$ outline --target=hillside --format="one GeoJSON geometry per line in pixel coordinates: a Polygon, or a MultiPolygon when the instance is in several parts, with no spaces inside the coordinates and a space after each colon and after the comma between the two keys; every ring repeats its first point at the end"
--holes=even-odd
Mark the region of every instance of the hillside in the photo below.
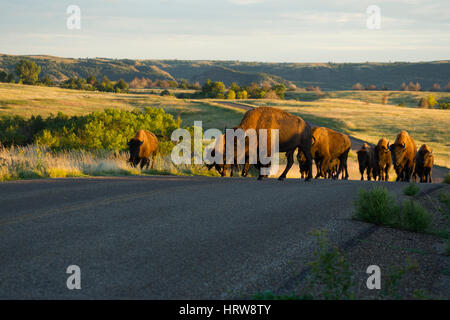
{"type": "Polygon", "coordinates": [[[273,63],[226,61],[192,61],[170,60],[141,60],[123,59],[89,58],[76,59],[47,56],[17,56],[0,54],[0,68],[12,73],[16,64],[20,59],[27,58],[34,61],[42,67],[41,77],[47,75],[53,80],[59,82],[71,77],[86,77],[90,74],[99,77],[105,75],[112,80],[122,79],[129,81],[136,77],[145,77],[154,80],[162,80],[185,79],[193,82],[197,81],[201,83],[208,78],[223,81],[227,84],[234,82],[244,86],[250,82],[260,83],[267,81],[271,83],[277,82],[287,84],[291,82],[300,87],[306,87],[311,85],[318,86],[326,90],[349,90],[355,83],[359,82],[364,85],[375,84],[379,89],[383,84],[391,90],[398,90],[403,82],[419,82],[423,89],[428,89],[435,83],[439,83],[443,89],[450,81],[450,60],[440,61],[411,63],[405,62],[383,63],[273,63]]]}

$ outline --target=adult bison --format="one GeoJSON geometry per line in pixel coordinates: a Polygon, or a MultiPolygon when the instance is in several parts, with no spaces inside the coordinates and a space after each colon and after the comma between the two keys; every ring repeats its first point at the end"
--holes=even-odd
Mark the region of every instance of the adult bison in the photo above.
{"type": "Polygon", "coordinates": [[[367,176],[367,180],[371,180],[373,177],[375,181],[376,179],[378,172],[377,171],[377,167],[375,159],[375,149],[370,146],[366,143],[364,143],[360,150],[357,151],[357,157],[360,171],[361,175],[361,180],[364,180],[364,172],[366,171],[367,176]]]}
{"type": "Polygon", "coordinates": [[[378,180],[389,181],[389,171],[392,165],[392,161],[391,152],[389,148],[389,142],[385,138],[381,138],[375,147],[375,155],[376,169],[378,176],[378,180]]]}
{"type": "Polygon", "coordinates": [[[151,168],[153,168],[155,159],[158,149],[158,140],[155,134],[145,130],[138,130],[134,138],[127,142],[127,144],[129,147],[130,157],[129,161],[135,168],[140,162],[140,167],[142,170],[145,165],[148,170],[150,162],[150,157],[152,157],[152,164],[151,168]]]}
{"type": "MultiPolygon", "coordinates": [[[[259,156],[259,149],[261,146],[261,142],[260,130],[267,130],[267,140],[265,144],[267,147],[267,156],[270,157],[271,141],[271,129],[278,129],[279,143],[279,152],[286,152],[287,164],[285,169],[279,178],[279,180],[285,179],[287,174],[294,162],[294,153],[297,148],[299,152],[304,153],[306,160],[305,166],[310,170],[305,180],[308,181],[312,178],[312,159],[311,155],[312,133],[310,125],[305,121],[299,117],[277,108],[267,107],[260,107],[247,111],[237,129],[241,129],[245,132],[252,129],[256,131],[257,135],[257,140],[256,144],[245,143],[245,163],[248,168],[249,154],[252,153],[257,155],[257,162],[256,166],[260,169],[268,164],[263,165],[259,156]]],[[[260,172],[258,180],[268,177],[260,172]]]]}
{"type": "Polygon", "coordinates": [[[416,155],[415,162],[415,169],[414,176],[418,176],[421,182],[427,182],[432,183],[432,169],[434,161],[434,157],[431,149],[427,144],[423,144],[419,150],[416,155]]]}
{"type": "Polygon", "coordinates": [[[347,180],[349,176],[348,174],[347,163],[348,155],[351,145],[350,138],[346,135],[324,127],[316,127],[312,130],[313,140],[311,151],[312,156],[316,162],[317,170],[316,178],[321,176],[325,177],[330,168],[332,159],[337,158],[339,161],[339,168],[337,173],[332,178],[337,178],[342,171],[342,178],[347,180]]]}
{"type": "Polygon", "coordinates": [[[398,134],[394,143],[390,147],[392,159],[397,176],[396,181],[405,181],[409,182],[412,175],[414,171],[416,151],[416,145],[414,141],[406,131],[403,131],[398,134]]]}

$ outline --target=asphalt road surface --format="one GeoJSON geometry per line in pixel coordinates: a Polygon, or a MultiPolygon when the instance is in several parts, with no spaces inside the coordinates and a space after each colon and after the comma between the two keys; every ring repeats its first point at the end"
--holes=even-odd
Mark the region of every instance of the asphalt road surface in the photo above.
{"type": "MultiPolygon", "coordinates": [[[[157,176],[153,177],[90,178],[20,181],[0,183],[0,299],[213,299],[246,298],[257,292],[291,287],[295,274],[305,272],[315,246],[314,238],[307,233],[317,227],[329,230],[329,238],[339,246],[350,246],[355,237],[364,237],[373,227],[369,224],[351,220],[353,199],[359,188],[368,188],[376,184],[384,185],[393,192],[399,194],[406,184],[362,181],[340,181],[324,180],[308,182],[298,179],[257,181],[253,178],[220,178],[157,176]],[[81,271],[81,290],[69,290],[66,285],[67,277],[66,268],[71,265],[78,265],[81,271]]],[[[420,184],[422,190],[436,189],[436,184],[420,184]]]]}

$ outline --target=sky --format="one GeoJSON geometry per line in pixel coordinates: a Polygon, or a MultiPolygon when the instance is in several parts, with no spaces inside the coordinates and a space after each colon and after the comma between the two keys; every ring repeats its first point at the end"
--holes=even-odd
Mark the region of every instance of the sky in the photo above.
{"type": "Polygon", "coordinates": [[[46,0],[0,0],[0,53],[33,55],[37,54],[76,58],[97,57],[143,59],[216,60],[228,60],[274,62],[350,62],[429,61],[450,59],[450,1],[410,0],[318,0],[312,1],[290,0],[60,0],[50,1],[46,0]],[[80,29],[67,28],[67,20],[74,21],[72,12],[67,13],[67,9],[71,4],[80,8],[80,29]],[[374,5],[379,8],[379,28],[373,28],[376,17],[373,10],[367,13],[368,7],[374,5]]]}

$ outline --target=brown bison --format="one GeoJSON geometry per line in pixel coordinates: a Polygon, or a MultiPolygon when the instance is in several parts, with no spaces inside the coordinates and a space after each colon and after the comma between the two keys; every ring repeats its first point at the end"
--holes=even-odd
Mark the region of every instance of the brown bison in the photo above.
{"type": "MultiPolygon", "coordinates": [[[[223,159],[222,163],[216,163],[214,162],[210,164],[206,164],[206,166],[209,170],[214,167],[217,172],[223,177],[226,176],[227,171],[230,170],[230,177],[233,177],[233,174],[235,170],[239,171],[241,166],[237,163],[236,150],[235,151],[234,164],[227,164],[226,161],[226,156],[224,151],[223,155],[223,159]]],[[[225,150],[226,147],[225,142],[225,135],[222,135],[217,141],[217,143],[223,143],[222,147],[223,149],[221,150],[225,150]]],[[[248,173],[249,169],[249,165],[246,166],[245,165],[241,175],[244,177],[246,177],[248,173]]],[[[217,145],[216,143],[216,147],[212,150],[211,151],[211,156],[214,157],[216,152],[217,145]]]]}
{"type": "MultiPolygon", "coordinates": [[[[277,108],[267,107],[259,107],[254,109],[247,111],[237,129],[242,129],[244,132],[250,129],[254,129],[258,135],[257,144],[255,145],[246,144],[245,149],[245,163],[248,168],[248,164],[250,151],[253,151],[257,156],[257,168],[267,167],[268,165],[263,165],[260,160],[259,155],[260,139],[259,134],[261,129],[267,130],[267,156],[271,156],[270,152],[271,140],[271,129],[279,129],[279,152],[286,152],[287,164],[285,169],[279,178],[279,180],[285,179],[287,174],[294,162],[294,153],[296,149],[304,154],[306,159],[305,167],[309,168],[309,172],[306,181],[309,181],[312,177],[312,159],[311,155],[312,133],[310,125],[305,121],[299,117],[277,108]]],[[[258,181],[268,176],[263,175],[260,170],[258,181]]]]}
{"type": "Polygon", "coordinates": [[[392,165],[392,161],[391,152],[389,148],[389,142],[385,138],[381,138],[375,147],[375,158],[377,175],[379,180],[385,181],[389,181],[389,171],[392,165]]]}
{"type": "Polygon", "coordinates": [[[340,162],[341,161],[337,158],[333,158],[330,162],[326,177],[329,179],[333,178],[334,176],[338,174],[340,162]]]}
{"type": "Polygon", "coordinates": [[[339,165],[338,172],[332,177],[336,179],[342,171],[342,179],[348,179],[349,175],[348,174],[347,163],[348,155],[351,145],[350,138],[346,135],[324,127],[316,127],[312,130],[313,140],[311,151],[312,156],[316,162],[317,170],[316,178],[321,176],[325,177],[330,168],[331,161],[335,158],[339,160],[339,165]]]}
{"type": "Polygon", "coordinates": [[[409,182],[412,175],[414,171],[416,150],[416,145],[414,141],[406,131],[403,131],[398,134],[394,144],[391,145],[390,148],[392,159],[397,176],[396,181],[405,181],[409,182]]]}
{"type": "Polygon", "coordinates": [[[135,168],[140,162],[140,167],[142,170],[145,165],[148,170],[150,162],[150,157],[152,157],[152,169],[153,167],[155,158],[158,148],[158,140],[154,133],[144,130],[138,130],[134,138],[127,142],[127,144],[129,147],[130,157],[129,161],[135,168]]]}
{"type": "Polygon", "coordinates": [[[419,150],[416,155],[415,162],[415,169],[414,176],[418,176],[421,182],[427,182],[432,183],[432,169],[434,161],[432,150],[427,144],[423,144],[419,150]]]}
{"type": "Polygon", "coordinates": [[[359,167],[359,168],[361,175],[361,180],[364,180],[364,172],[366,171],[367,176],[367,180],[371,180],[373,176],[374,180],[376,180],[377,174],[377,167],[375,159],[375,149],[370,146],[366,143],[364,143],[362,147],[358,152],[357,150],[357,156],[359,167]]]}

